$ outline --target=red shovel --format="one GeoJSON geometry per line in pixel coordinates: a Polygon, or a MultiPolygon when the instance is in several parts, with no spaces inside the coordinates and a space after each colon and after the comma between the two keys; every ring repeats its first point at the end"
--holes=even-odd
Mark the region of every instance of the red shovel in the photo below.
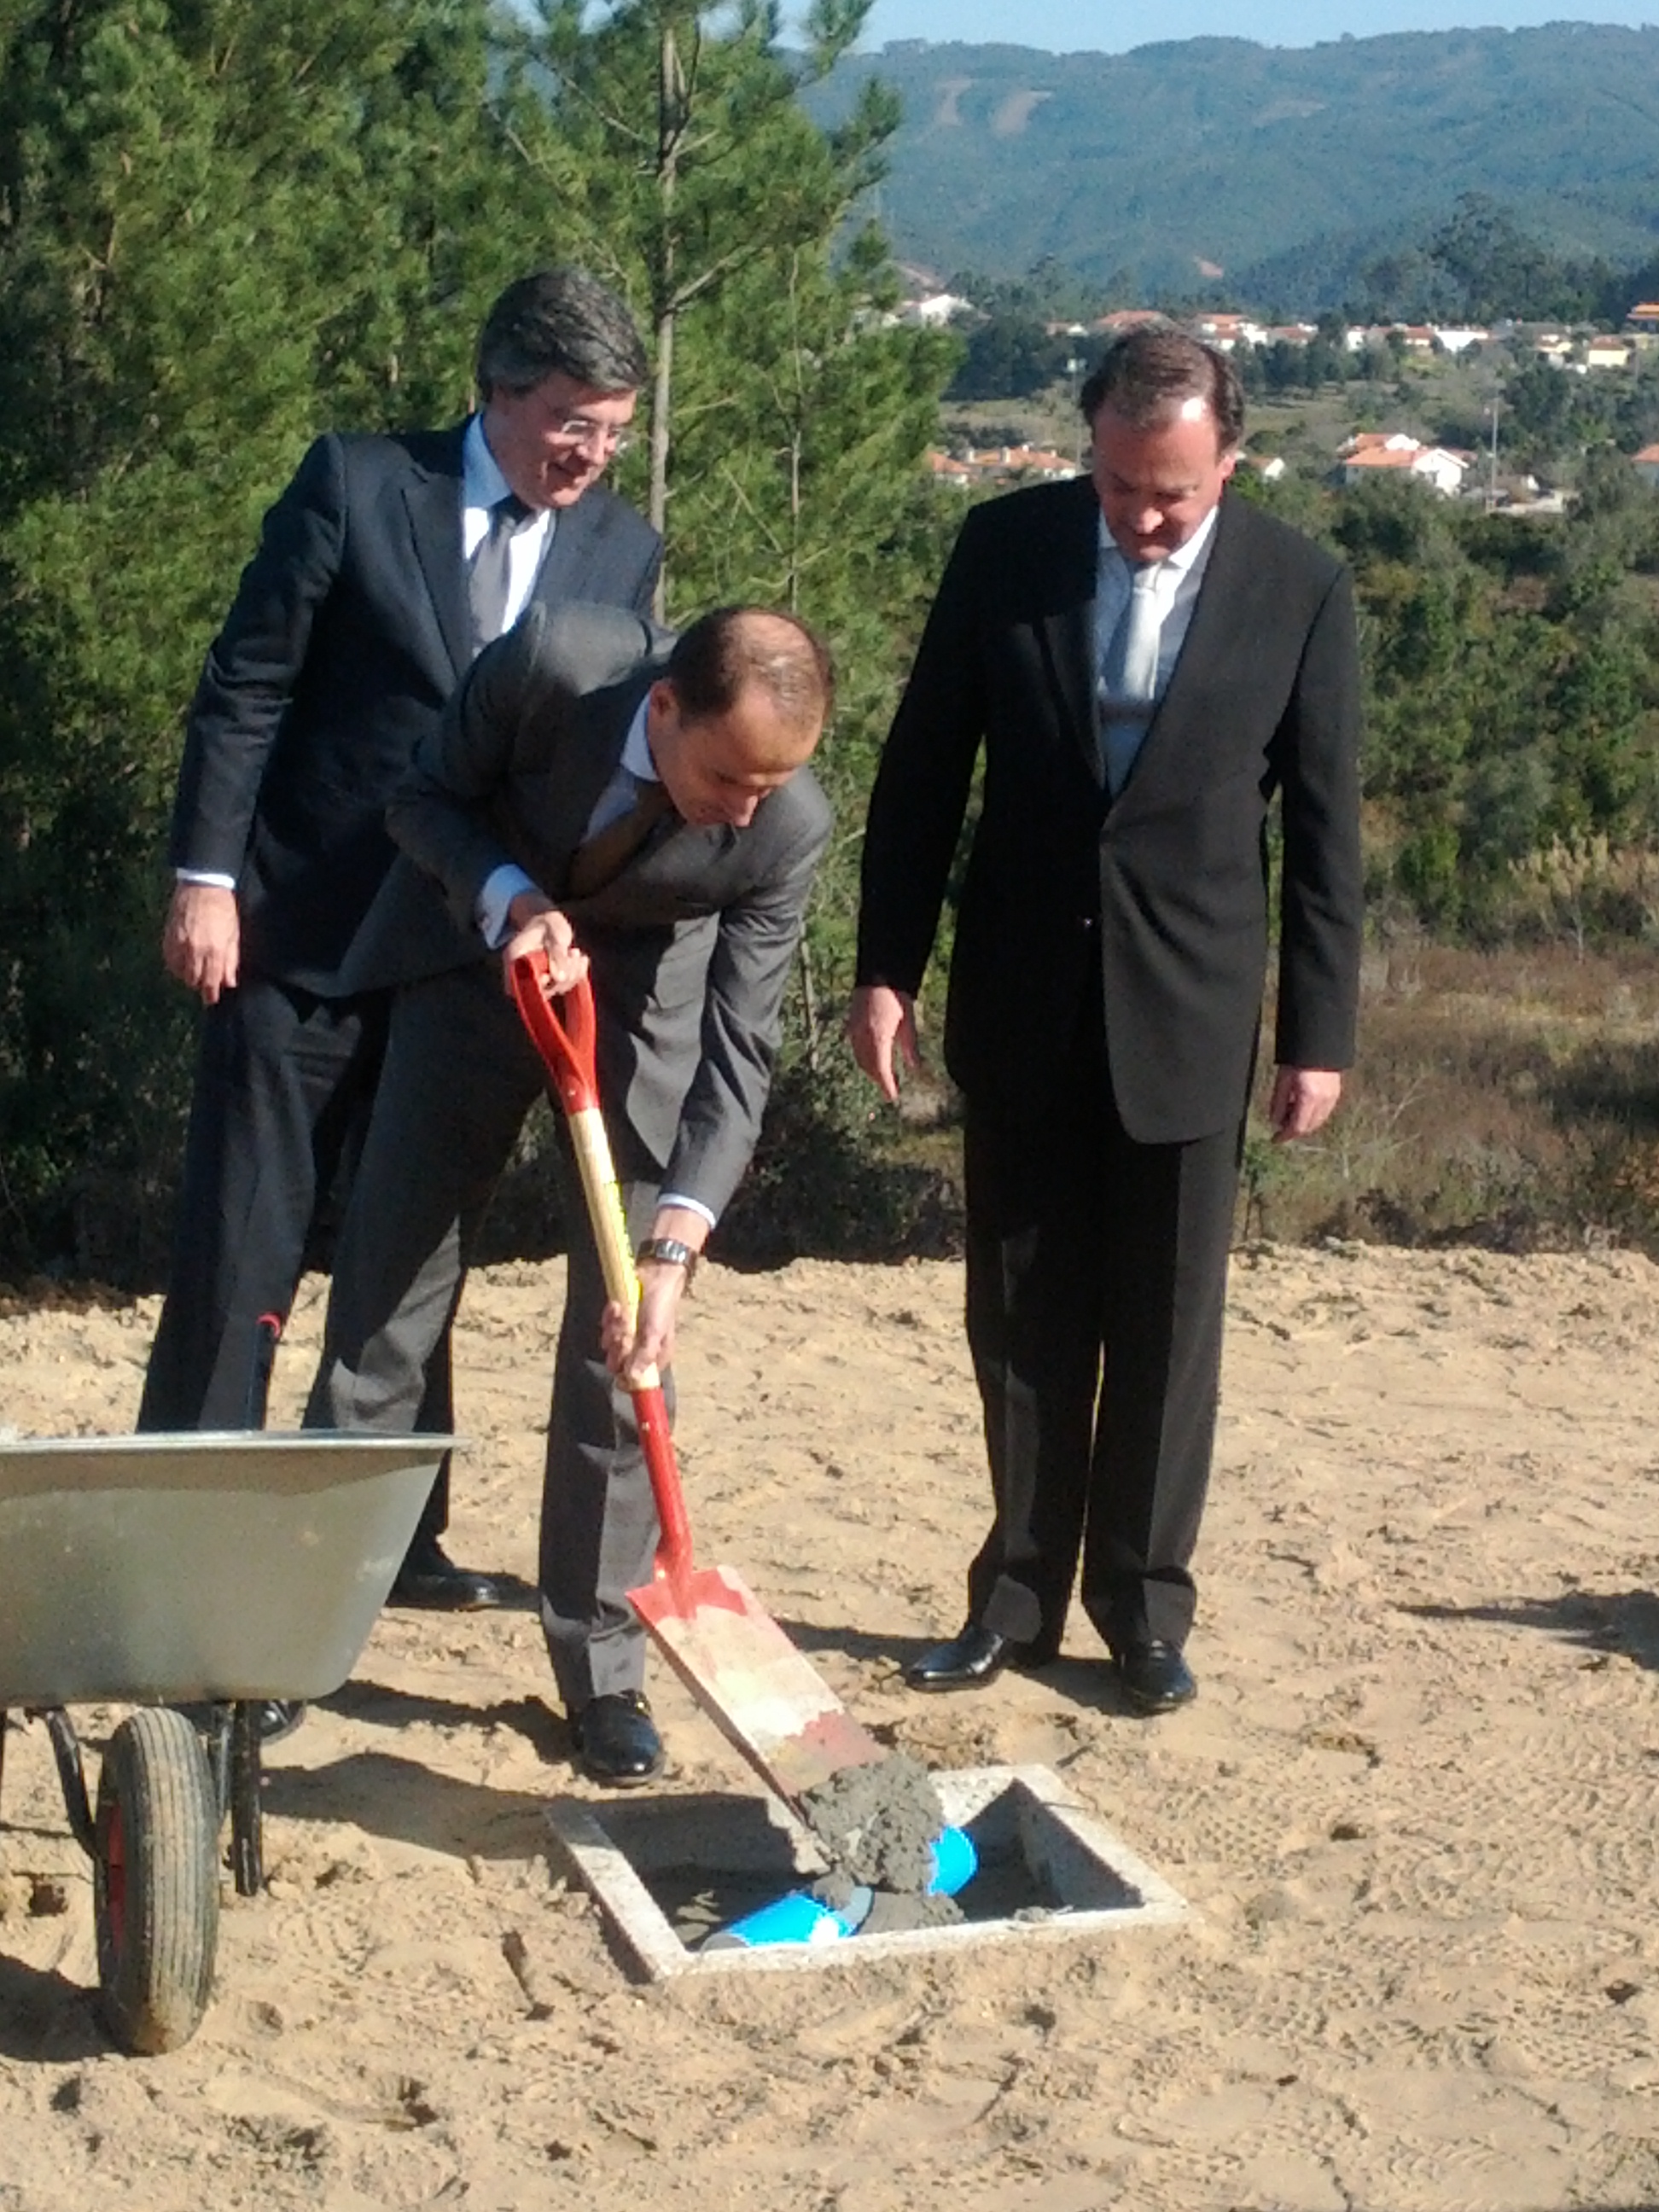
{"type": "MultiPolygon", "coordinates": [[[[766,1783],[793,1805],[842,1768],[879,1761],[888,1753],[853,1717],[731,1567],[696,1568],[661,1384],[653,1368],[644,1381],[629,1386],[660,1527],[653,1583],[628,1592],[629,1601],[687,1688],[766,1783]]],[[[547,956],[536,951],[513,962],[513,986],[521,1018],[543,1058],[567,1118],[608,1296],[633,1316],[638,1308],[639,1285],[596,1085],[594,1002],[586,979],[557,998],[550,995],[547,956]]]]}

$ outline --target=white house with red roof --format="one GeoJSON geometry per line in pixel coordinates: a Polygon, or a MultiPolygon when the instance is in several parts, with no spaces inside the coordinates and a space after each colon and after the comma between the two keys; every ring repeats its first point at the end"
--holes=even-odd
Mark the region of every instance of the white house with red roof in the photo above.
{"type": "Polygon", "coordinates": [[[1340,482],[1346,486],[1389,474],[1401,474],[1422,480],[1443,496],[1455,496],[1461,490],[1473,457],[1436,447],[1428,447],[1407,433],[1360,432],[1350,438],[1341,449],[1338,467],[1340,482]]]}

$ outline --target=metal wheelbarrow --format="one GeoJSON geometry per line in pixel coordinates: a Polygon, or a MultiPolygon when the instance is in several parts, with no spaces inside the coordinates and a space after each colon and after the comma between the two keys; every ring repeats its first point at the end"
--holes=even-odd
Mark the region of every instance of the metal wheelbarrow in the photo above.
{"type": "Polygon", "coordinates": [[[114,2040],[127,2051],[152,2054],[185,2043],[199,2023],[211,1991],[219,1920],[219,1832],[228,1814],[236,1892],[252,1897],[263,1887],[258,1704],[327,1696],[348,1678],[388,1594],[450,1437],[238,1431],[0,1442],[0,1778],[8,1707],[43,1720],[50,1733],[70,1829],[92,1859],[101,2009],[114,2040]],[[105,1746],[94,1809],[68,1705],[81,1703],[135,1705],[105,1746]],[[209,1744],[176,1705],[211,1707],[209,1744]]]}

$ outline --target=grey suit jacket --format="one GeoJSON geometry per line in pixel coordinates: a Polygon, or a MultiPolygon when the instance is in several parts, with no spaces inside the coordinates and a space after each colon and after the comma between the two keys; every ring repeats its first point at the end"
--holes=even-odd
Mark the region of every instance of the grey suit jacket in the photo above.
{"type": "MultiPolygon", "coordinates": [[[[622,1115],[661,1170],[664,1186],[721,1212],[749,1162],[769,1086],[784,995],[815,869],[832,826],[828,804],[808,769],[766,797],[746,828],[698,828],[674,820],[604,890],[564,905],[590,962],[599,1015],[600,1094],[608,1114],[622,1115]]],[[[474,920],[477,896],[495,867],[514,861],[552,898],[562,901],[570,862],[601,793],[615,772],[636,706],[665,667],[672,638],[619,610],[571,603],[550,611],[533,606],[512,632],[486,649],[416,757],[388,809],[388,828],[408,859],[389,879],[375,923],[407,944],[406,965],[415,973],[489,958],[474,920]],[[441,916],[423,876],[442,891],[441,916]]]]}

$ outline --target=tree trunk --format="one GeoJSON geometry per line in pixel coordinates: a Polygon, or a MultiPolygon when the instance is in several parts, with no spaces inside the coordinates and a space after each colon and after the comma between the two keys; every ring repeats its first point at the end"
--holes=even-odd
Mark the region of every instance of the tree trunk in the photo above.
{"type": "MultiPolygon", "coordinates": [[[[672,21],[661,27],[659,52],[659,135],[656,172],[660,214],[652,271],[652,303],[657,354],[652,404],[648,520],[665,538],[675,329],[677,319],[675,241],[672,221],[679,148],[686,120],[686,87],[672,21]]],[[[665,558],[657,582],[653,611],[659,623],[665,620],[669,579],[665,558]]]]}

